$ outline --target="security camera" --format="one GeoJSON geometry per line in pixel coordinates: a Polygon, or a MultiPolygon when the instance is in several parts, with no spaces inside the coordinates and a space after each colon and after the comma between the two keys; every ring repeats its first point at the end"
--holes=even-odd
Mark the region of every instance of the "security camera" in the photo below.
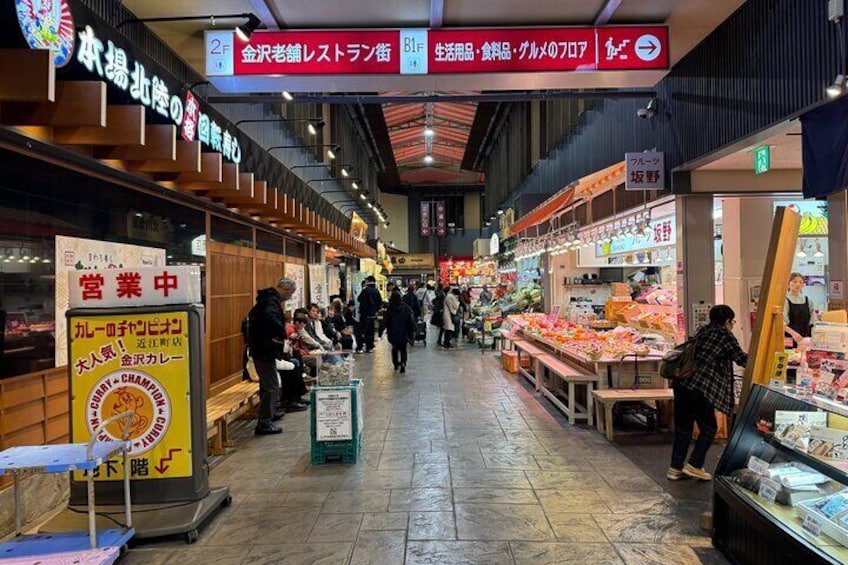
{"type": "Polygon", "coordinates": [[[648,103],[645,108],[641,108],[636,111],[636,115],[641,119],[649,119],[653,118],[657,111],[658,107],[658,102],[656,98],[652,98],[648,103]]]}

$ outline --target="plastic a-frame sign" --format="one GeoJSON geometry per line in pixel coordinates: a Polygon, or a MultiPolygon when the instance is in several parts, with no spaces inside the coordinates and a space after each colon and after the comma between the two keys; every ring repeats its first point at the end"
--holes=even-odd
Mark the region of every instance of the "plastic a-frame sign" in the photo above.
{"type": "MultiPolygon", "coordinates": [[[[192,456],[189,321],[187,312],[135,313],[128,312],[123,314],[72,316],[69,321],[69,357],[71,381],[72,436],[76,442],[89,438],[99,423],[114,415],[130,410],[134,412],[128,438],[132,445],[128,467],[132,480],[166,479],[192,476],[192,456]]],[[[114,481],[123,479],[123,466],[112,460],[95,470],[95,480],[114,481]]],[[[121,438],[121,427],[117,423],[106,428],[98,441],[117,440],[121,438]]],[[[74,478],[78,481],[85,479],[84,472],[77,471],[74,478]]]]}

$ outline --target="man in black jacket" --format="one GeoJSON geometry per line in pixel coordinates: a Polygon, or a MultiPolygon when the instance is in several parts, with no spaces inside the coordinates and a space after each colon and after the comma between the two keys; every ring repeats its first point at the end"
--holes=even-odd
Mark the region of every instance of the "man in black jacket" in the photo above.
{"type": "Polygon", "coordinates": [[[283,305],[294,293],[296,286],[293,280],[286,278],[281,278],[275,288],[260,289],[257,293],[256,303],[248,315],[249,320],[248,343],[256,370],[259,376],[260,394],[260,401],[257,426],[255,431],[256,435],[266,435],[282,433],[282,429],[272,423],[282,417],[275,414],[275,404],[279,393],[276,363],[276,352],[283,344],[286,338],[286,331],[283,305]]]}
{"type": "Polygon", "coordinates": [[[374,276],[369,276],[365,279],[365,283],[358,297],[360,320],[361,324],[365,350],[366,354],[372,352],[374,348],[375,328],[374,326],[377,315],[382,305],[382,298],[379,292],[376,288],[376,280],[374,276]]]}

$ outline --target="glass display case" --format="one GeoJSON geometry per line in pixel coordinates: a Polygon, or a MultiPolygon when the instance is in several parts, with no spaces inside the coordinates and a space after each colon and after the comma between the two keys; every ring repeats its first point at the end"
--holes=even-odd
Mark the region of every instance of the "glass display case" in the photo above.
{"type": "Polygon", "coordinates": [[[792,389],[755,386],[734,428],[716,472],[714,490],[713,543],[735,563],[848,563],[848,407],[841,398],[832,399],[809,393],[797,393],[792,389]]]}

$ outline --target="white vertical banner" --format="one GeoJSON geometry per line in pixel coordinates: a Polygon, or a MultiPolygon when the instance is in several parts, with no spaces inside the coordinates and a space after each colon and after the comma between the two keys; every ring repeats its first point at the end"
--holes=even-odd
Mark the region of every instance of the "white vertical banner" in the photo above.
{"type": "Polygon", "coordinates": [[[328,304],[327,272],[325,264],[313,264],[308,266],[309,272],[310,301],[323,307],[328,304]]]}
{"type": "Polygon", "coordinates": [[[297,308],[306,306],[304,298],[306,296],[304,288],[305,284],[305,269],[303,265],[289,263],[285,263],[285,276],[295,281],[296,289],[291,298],[286,302],[285,307],[286,311],[291,311],[297,308]]]}

